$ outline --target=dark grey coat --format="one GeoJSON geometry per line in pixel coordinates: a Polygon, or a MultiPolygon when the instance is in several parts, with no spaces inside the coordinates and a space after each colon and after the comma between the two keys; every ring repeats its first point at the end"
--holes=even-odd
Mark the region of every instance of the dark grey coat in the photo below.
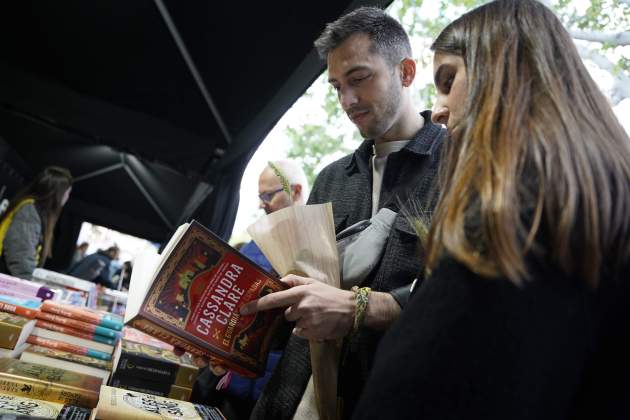
{"type": "Polygon", "coordinates": [[[20,209],[15,214],[4,239],[2,260],[0,263],[0,270],[4,271],[13,276],[30,280],[37,265],[37,248],[42,244],[42,221],[38,212],[34,204],[26,204],[20,209]]]}
{"type": "MultiPolygon", "coordinates": [[[[410,143],[400,151],[389,155],[382,183],[379,208],[387,207],[399,212],[389,237],[381,261],[364,284],[374,290],[387,292],[410,283],[421,272],[422,260],[418,247],[418,238],[400,208],[409,208],[411,201],[426,209],[432,209],[437,195],[435,189],[441,144],[445,130],[431,122],[429,110],[422,113],[425,121],[424,126],[410,143]]],[[[318,175],[309,198],[309,204],[332,202],[336,233],[353,224],[371,217],[372,207],[372,171],[370,165],[374,141],[366,139],[355,152],[329,165],[318,175]]],[[[290,419],[293,415],[305,389],[311,372],[307,340],[292,336],[287,344],[285,352],[252,413],[252,419],[290,419]]],[[[357,352],[349,352],[340,370],[339,391],[344,399],[345,413],[350,413],[367,376],[381,333],[373,331],[365,331],[357,352]]]]}

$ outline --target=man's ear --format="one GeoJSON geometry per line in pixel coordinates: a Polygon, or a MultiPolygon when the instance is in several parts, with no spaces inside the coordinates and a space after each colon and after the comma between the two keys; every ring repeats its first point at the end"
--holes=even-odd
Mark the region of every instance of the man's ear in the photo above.
{"type": "Polygon", "coordinates": [[[292,187],[292,202],[296,203],[297,202],[302,198],[302,186],[299,184],[293,184],[292,187]]]}
{"type": "Polygon", "coordinates": [[[416,64],[414,60],[410,58],[404,58],[400,63],[400,74],[402,85],[405,87],[410,87],[412,83],[415,78],[416,72],[416,64]]]}

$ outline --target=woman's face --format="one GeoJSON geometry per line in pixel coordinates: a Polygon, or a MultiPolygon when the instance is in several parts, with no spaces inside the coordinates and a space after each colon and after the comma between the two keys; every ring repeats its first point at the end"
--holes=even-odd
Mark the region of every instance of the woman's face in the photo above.
{"type": "Polygon", "coordinates": [[[437,52],[434,54],[434,81],[437,93],[437,97],[432,116],[433,122],[446,125],[448,130],[452,131],[455,126],[461,122],[467,97],[467,80],[464,60],[461,56],[437,52]]]}

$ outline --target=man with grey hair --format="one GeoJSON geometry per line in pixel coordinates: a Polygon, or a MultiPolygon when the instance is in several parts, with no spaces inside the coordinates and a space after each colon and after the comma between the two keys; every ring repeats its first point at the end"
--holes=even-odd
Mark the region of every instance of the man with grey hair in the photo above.
{"type": "Polygon", "coordinates": [[[315,417],[307,339],[316,340],[346,338],[340,366],[337,393],[340,419],[350,417],[368,375],[376,348],[384,331],[397,319],[409,295],[412,280],[422,271],[422,258],[416,234],[403,213],[405,209],[418,208],[430,210],[435,203],[434,187],[444,129],[432,123],[429,110],[418,114],[411,100],[411,88],[416,70],[407,33],[397,21],[378,8],[360,8],[329,24],[315,43],[320,55],[327,60],[329,81],[337,92],[340,105],[365,139],[356,151],[324,168],[315,181],[308,204],[332,202],[337,239],[358,226],[386,226],[386,233],[376,241],[371,236],[353,260],[367,267],[362,278],[353,278],[351,283],[342,272],[342,286],[354,285],[353,290],[338,289],[310,279],[291,275],[283,279],[292,289],[271,294],[247,305],[240,312],[244,314],[286,306],[286,318],[297,325],[280,362],[254,410],[252,418],[299,419],[315,417]],[[371,251],[373,261],[367,261],[366,250],[371,251]]]}
{"type": "Polygon", "coordinates": [[[259,189],[260,207],[268,214],[286,207],[292,204],[304,204],[308,195],[308,185],[305,174],[301,167],[294,162],[289,160],[278,160],[271,163],[282,172],[289,182],[291,191],[291,197],[284,191],[279,178],[268,164],[264,169],[259,176],[259,189]]]}

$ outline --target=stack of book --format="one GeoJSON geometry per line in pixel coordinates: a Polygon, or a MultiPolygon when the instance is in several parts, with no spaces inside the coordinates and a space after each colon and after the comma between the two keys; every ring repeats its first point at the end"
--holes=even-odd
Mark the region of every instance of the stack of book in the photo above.
{"type": "Polygon", "coordinates": [[[0,395],[9,395],[53,402],[87,408],[94,408],[98,401],[100,389],[102,382],[100,378],[69,371],[53,366],[30,363],[15,359],[4,358],[0,360],[0,395]]]}
{"type": "Polygon", "coordinates": [[[100,397],[97,407],[92,411],[92,418],[103,420],[131,419],[140,420],[187,419],[192,420],[226,420],[222,413],[216,408],[157,396],[153,395],[105,386],[101,386],[100,397]]]}
{"type": "Polygon", "coordinates": [[[120,336],[123,324],[121,319],[113,314],[101,312],[51,301],[46,301],[41,304],[40,310],[36,315],[37,321],[36,326],[27,341],[31,344],[83,355],[107,361],[111,360],[111,356],[116,342],[120,336]]]}
{"type": "Polygon", "coordinates": [[[213,407],[185,402],[117,388],[102,386],[100,390],[97,406],[93,409],[79,407],[71,405],[13,395],[0,394],[0,419],[14,420],[27,419],[88,420],[88,419],[109,420],[131,419],[138,420],[156,420],[175,419],[198,420],[227,420],[218,409],[213,407]]]}
{"type": "Polygon", "coordinates": [[[110,385],[116,387],[184,401],[189,401],[198,372],[198,368],[193,365],[191,357],[187,354],[180,357],[176,355],[170,350],[122,339],[117,346],[114,358],[114,369],[110,385]]]}

